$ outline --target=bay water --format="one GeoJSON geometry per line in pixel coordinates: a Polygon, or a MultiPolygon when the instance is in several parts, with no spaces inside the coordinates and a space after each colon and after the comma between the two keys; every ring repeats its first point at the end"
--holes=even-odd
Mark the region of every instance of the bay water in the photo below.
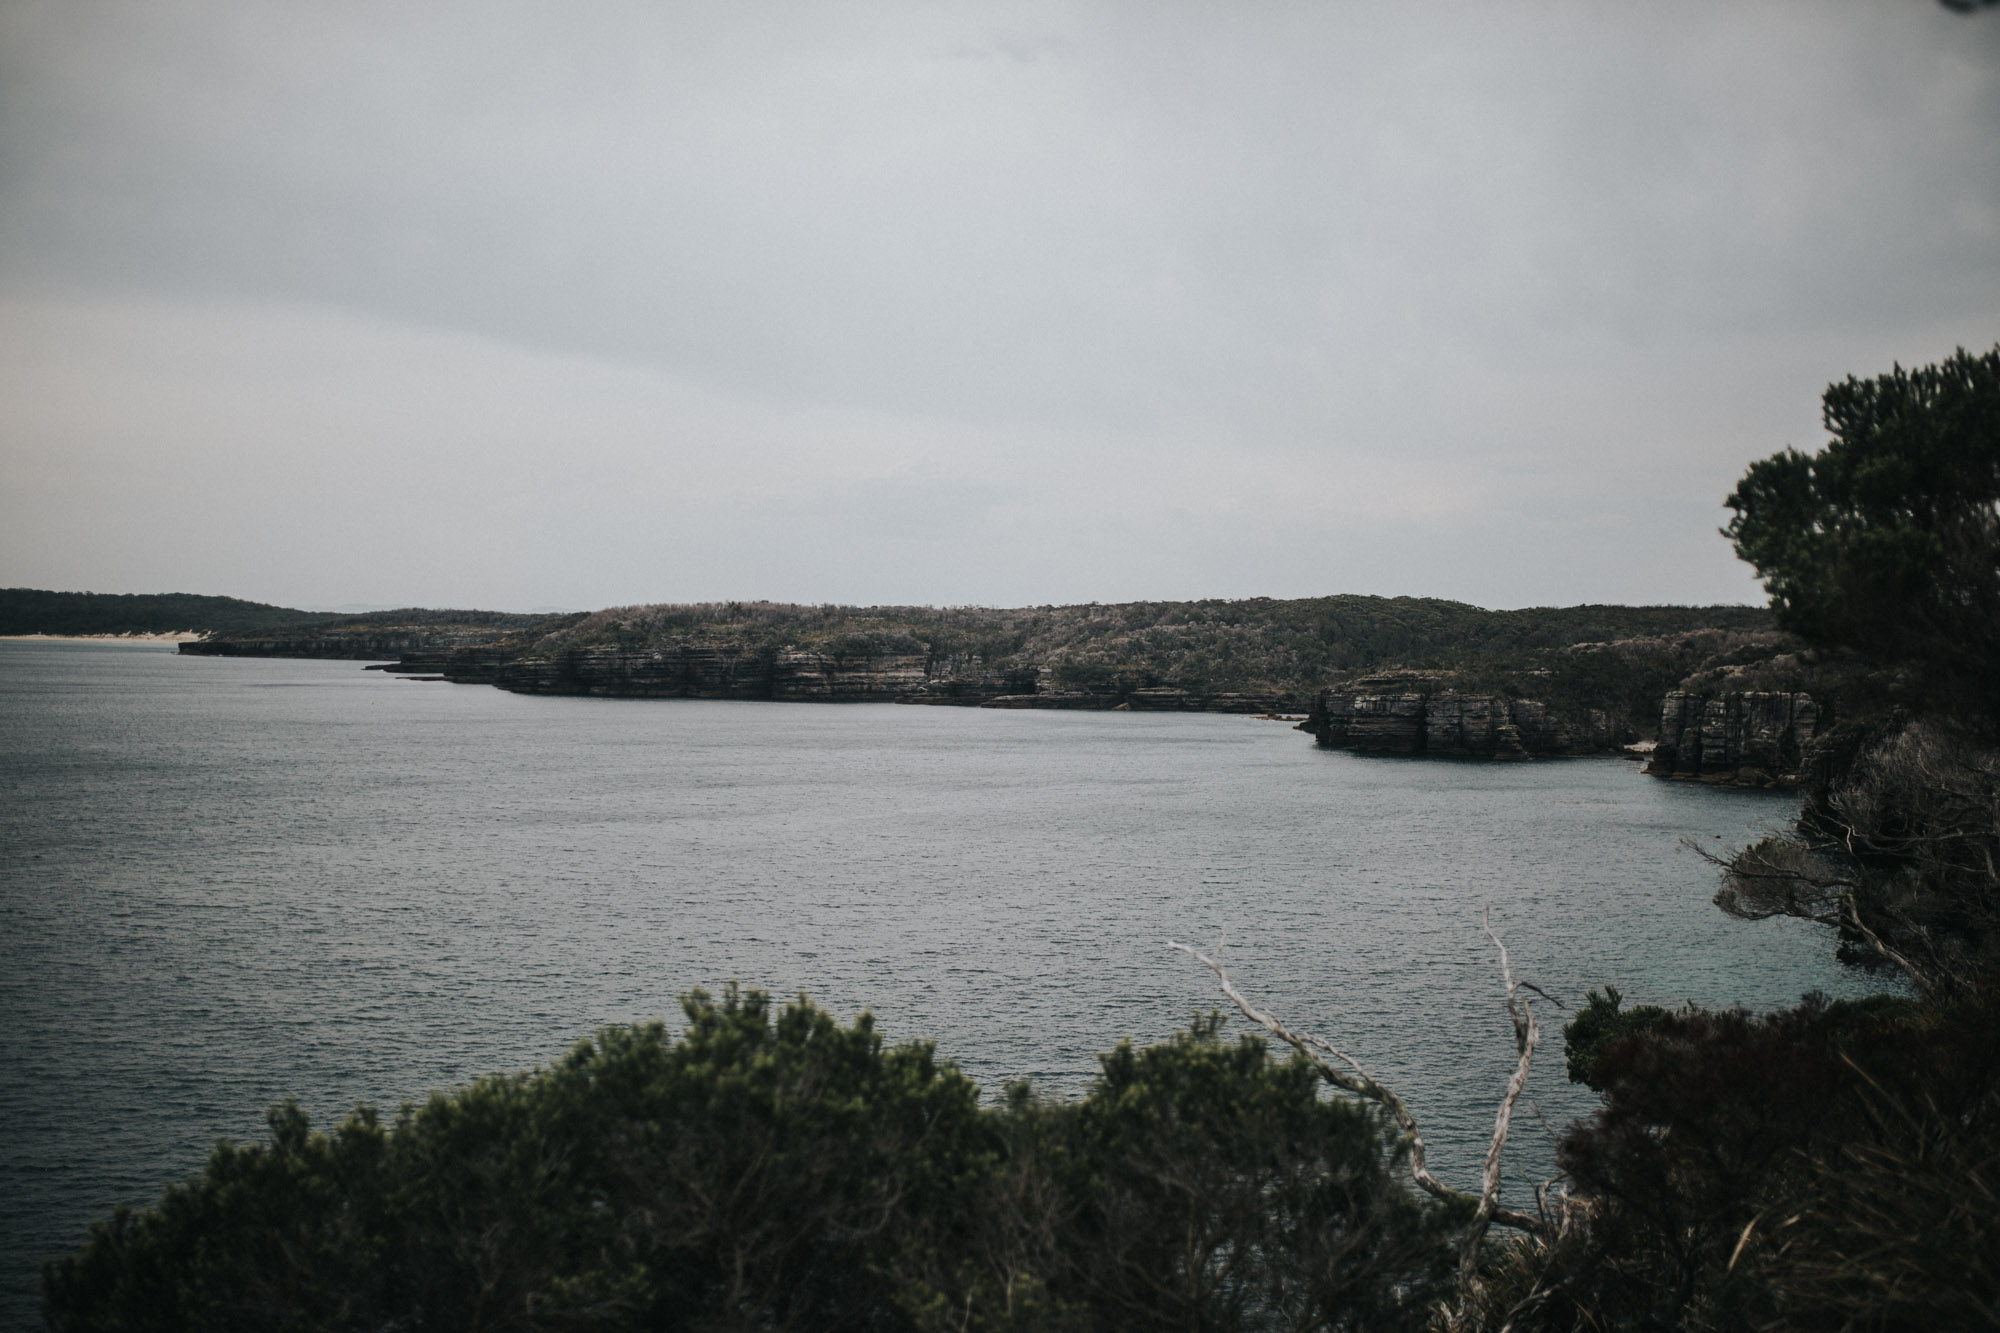
{"type": "MultiPolygon", "coordinates": [[[[488,1072],[546,1064],[600,1025],[678,1016],[678,995],[735,981],[785,997],[803,991],[844,1019],[871,1008],[889,1040],[929,1039],[992,1092],[1014,1077],[1071,1096],[1118,1040],[1157,1041],[1222,1001],[1211,977],[1166,941],[1219,945],[1241,987],[1287,1020],[1341,1044],[1413,1106],[1446,1179],[1471,1182],[1513,1054],[1496,956],[1480,927],[1488,908],[1521,976],[1572,1006],[1607,982],[1638,1002],[1776,1007],[1814,989],[1849,995],[1869,988],[1836,968],[1826,933],[1792,922],[1732,922],[1711,906],[1715,872],[1682,842],[1723,850],[1789,823],[1796,798],[1660,782],[1620,757],[1505,764],[1373,757],[1326,751],[1281,722],[1230,716],[543,697],[401,679],[348,662],[181,657],[161,645],[0,642],[0,1149],[0,1323],[32,1323],[36,1263],[80,1245],[88,1221],[197,1171],[216,1138],[259,1139],[267,1105],[294,1096],[325,1126],[361,1101],[389,1108],[488,1072]]],[[[1553,1134],[1594,1100],[1563,1080],[1559,1010],[1543,1004],[1544,1043],[1510,1159],[1511,1193],[1553,1170],[1553,1134]]]]}

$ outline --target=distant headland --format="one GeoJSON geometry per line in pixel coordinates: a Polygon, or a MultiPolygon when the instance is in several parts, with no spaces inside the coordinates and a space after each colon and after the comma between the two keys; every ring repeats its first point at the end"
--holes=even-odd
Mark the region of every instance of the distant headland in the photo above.
{"type": "Polygon", "coordinates": [[[0,591],[0,635],[173,635],[184,654],[361,660],[401,675],[545,694],[1144,711],[1199,711],[1288,716],[1327,747],[1394,753],[1509,758],[1600,752],[1658,740],[1654,772],[1759,785],[1787,782],[1823,711],[1807,692],[1812,672],[1761,606],[1590,606],[1494,611],[1443,599],[1346,595],[1293,599],[1212,599],[1012,608],[800,605],[747,601],[617,607],[590,613],[534,614],[419,608],[351,614],[301,611],[225,597],[0,591]]]}

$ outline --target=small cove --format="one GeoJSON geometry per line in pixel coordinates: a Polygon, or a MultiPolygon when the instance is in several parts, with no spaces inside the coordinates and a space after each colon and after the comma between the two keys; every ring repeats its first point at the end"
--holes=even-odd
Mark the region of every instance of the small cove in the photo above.
{"type": "MultiPolygon", "coordinates": [[[[1713,873],[1680,840],[1730,847],[1792,818],[1793,798],[1661,783],[1610,757],[1517,765],[1375,758],[1323,751],[1286,725],[1242,717],[535,697],[390,678],[356,663],[184,657],[151,645],[0,643],[0,1105],[14,1129],[0,1165],[0,1318],[26,1317],[37,1259],[75,1246],[86,1222],[196,1169],[215,1137],[256,1138],[269,1102],[295,1095],[323,1126],[357,1101],[392,1106],[489,1071],[543,1064],[597,1025],[677,1015],[676,995],[737,980],[785,995],[802,989],[843,1018],[871,1007],[889,1039],[929,1038],[991,1091],[1009,1077],[1074,1092],[1118,1039],[1157,1040],[1220,1001],[1207,976],[1164,942],[1224,943],[1240,985],[1293,1022],[1337,1040],[1412,1103],[1447,1179],[1470,1177],[1510,1055],[1496,962],[1479,929],[1489,904],[1521,975],[1571,1003],[1608,982],[1635,1001],[1775,1006],[1814,988],[1847,995],[1867,988],[1834,968],[1830,940],[1798,924],[1731,922],[1712,907],[1713,873]]],[[[1590,1096],[1562,1081],[1558,1013],[1544,1011],[1545,1045],[1529,1092],[1550,1127],[1589,1111],[1590,1096]]],[[[1548,1134],[1531,1114],[1517,1137],[1521,1173],[1547,1168],[1548,1134]]]]}

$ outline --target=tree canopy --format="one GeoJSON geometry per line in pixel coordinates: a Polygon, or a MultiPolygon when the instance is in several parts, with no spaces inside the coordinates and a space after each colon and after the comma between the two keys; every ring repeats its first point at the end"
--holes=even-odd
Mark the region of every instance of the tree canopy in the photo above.
{"type": "Polygon", "coordinates": [[[1932,683],[1957,687],[1989,711],[2000,699],[2000,575],[2000,346],[1976,357],[1961,349],[1939,364],[1829,385],[1823,397],[1823,420],[1832,440],[1813,456],[1789,449],[1752,464],[1726,503],[1735,514],[1723,532],[1763,579],[1780,625],[1814,643],[1853,649],[1874,660],[1920,663],[1932,683]]]}
{"type": "Polygon", "coordinates": [[[53,1329],[792,1329],[807,1330],[1200,1329],[1390,1330],[1422,1328],[1448,1263],[1456,1216],[1401,1183],[1397,1137],[1368,1106],[1326,1098],[1304,1061],[1274,1062],[1260,1039],[1225,1042],[1213,1016],[1161,1045],[1108,1052],[1099,1083],[1081,1101],[1043,1101],[1018,1084],[996,1105],[924,1043],[885,1047],[867,1015],[846,1026],[803,1000],[781,1007],[732,987],[719,1001],[694,991],[677,1041],[659,1023],[606,1029],[546,1070],[485,1078],[384,1120],[362,1107],[331,1133],[315,1132],[295,1104],[272,1109],[268,1143],[217,1146],[205,1169],[145,1211],[124,1210],[94,1226],[83,1249],[44,1268],[45,1313],[53,1329]]]}

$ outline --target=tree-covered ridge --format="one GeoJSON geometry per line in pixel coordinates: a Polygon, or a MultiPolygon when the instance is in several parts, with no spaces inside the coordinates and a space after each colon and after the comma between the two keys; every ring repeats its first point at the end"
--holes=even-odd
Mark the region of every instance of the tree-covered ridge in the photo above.
{"type": "MultiPolygon", "coordinates": [[[[1671,607],[1586,606],[1493,611],[1442,599],[1337,595],[1302,599],[1225,599],[1013,608],[846,607],[744,602],[634,606],[601,610],[535,644],[536,657],[595,647],[651,651],[688,643],[730,643],[750,649],[796,647],[842,655],[911,654],[938,660],[977,660],[992,670],[1040,666],[1058,687],[1088,688],[1125,671],[1192,690],[1302,692],[1385,667],[1455,669],[1495,676],[1556,666],[1563,654],[1640,640],[1665,650],[1680,636],[1708,631],[1751,635],[1771,629],[1768,610],[1745,606],[1671,607]]],[[[1679,652],[1671,682],[1701,660],[1679,652]]]]}
{"type": "Polygon", "coordinates": [[[327,629],[459,626],[508,630],[543,628],[576,620],[576,614],[516,613],[471,609],[428,608],[413,607],[373,612],[332,614],[323,619],[327,629]]]}
{"type": "Polygon", "coordinates": [[[658,1024],[604,1030],[547,1070],[492,1077],[404,1110],[391,1125],[362,1107],[331,1134],[314,1133],[296,1106],[274,1107],[268,1144],[217,1147],[204,1171],[143,1212],[123,1211],[95,1226],[83,1250],[44,1269],[45,1312],[53,1329],[771,1329],[775,1330],[1410,1329],[1424,1325],[1460,1216],[1411,1192],[1396,1176],[1401,1148],[1369,1107],[1323,1098],[1309,1066],[1271,1060],[1261,1040],[1223,1041],[1213,1018],[1156,1047],[1108,1052],[1097,1084],[1079,1101],[1044,1101],[1017,1084],[997,1106],[925,1044],[886,1047],[867,1015],[846,1027],[802,1000],[775,1010],[759,992],[689,995],[678,1040],[658,1024]]]}
{"type": "Polygon", "coordinates": [[[580,619],[576,614],[513,613],[473,609],[405,608],[371,612],[314,612],[221,596],[186,594],[110,594],[13,588],[0,589],[0,635],[107,635],[196,632],[225,636],[294,631],[304,634],[344,634],[408,628],[546,632],[580,619]]]}
{"type": "Polygon", "coordinates": [[[0,590],[0,635],[106,635],[189,632],[224,633],[326,623],[342,619],[337,615],[304,611],[227,597],[178,593],[156,594],[109,594],[10,588],[0,590]]]}

